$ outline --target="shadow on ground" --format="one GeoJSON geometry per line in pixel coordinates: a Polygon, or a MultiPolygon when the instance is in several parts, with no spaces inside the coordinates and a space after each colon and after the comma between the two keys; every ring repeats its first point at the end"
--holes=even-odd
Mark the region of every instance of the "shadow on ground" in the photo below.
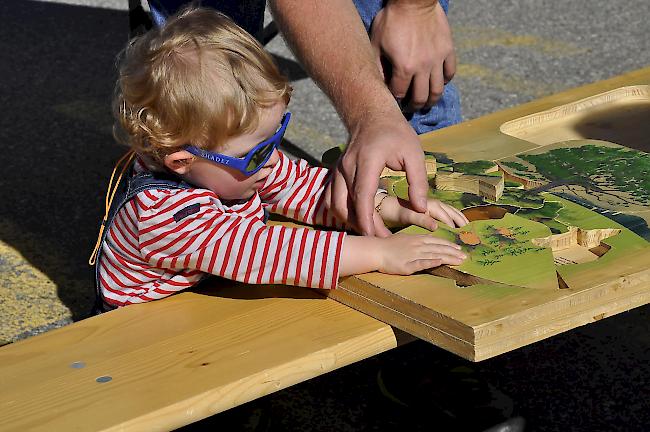
{"type": "Polygon", "coordinates": [[[112,122],[110,103],[114,78],[114,58],[127,40],[128,18],[126,12],[21,0],[3,0],[0,4],[0,44],[4,58],[0,65],[0,141],[3,147],[3,173],[1,182],[3,205],[0,214],[0,239],[17,250],[35,267],[45,274],[57,285],[59,298],[71,311],[74,320],[85,317],[89,311],[93,296],[93,272],[87,264],[102,213],[104,189],[114,162],[125,150],[114,143],[111,132],[112,122]]]}

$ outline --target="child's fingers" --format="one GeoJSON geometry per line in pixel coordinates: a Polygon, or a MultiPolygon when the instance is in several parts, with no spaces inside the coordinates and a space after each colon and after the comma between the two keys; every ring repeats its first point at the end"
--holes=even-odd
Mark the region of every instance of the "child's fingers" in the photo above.
{"type": "Polygon", "coordinates": [[[432,253],[420,254],[404,264],[406,268],[410,270],[412,265],[418,266],[424,263],[428,263],[426,267],[420,267],[416,270],[412,271],[419,271],[424,269],[442,265],[460,265],[465,260],[465,256],[459,256],[453,253],[435,252],[437,253],[432,253]],[[435,265],[431,265],[432,262],[435,265]]]}
{"type": "Polygon", "coordinates": [[[460,250],[451,247],[445,246],[438,246],[425,252],[425,256],[421,256],[418,258],[430,258],[428,259],[439,258],[444,260],[447,264],[449,259],[459,260],[462,261],[468,256],[460,250]]]}
{"type": "Polygon", "coordinates": [[[432,236],[433,235],[422,235],[421,238],[424,244],[431,246],[435,245],[439,246],[448,247],[458,250],[461,250],[461,246],[454,243],[448,240],[432,236]]]}
{"type": "Polygon", "coordinates": [[[407,224],[415,225],[434,231],[438,228],[437,222],[428,214],[423,213],[419,213],[409,209],[405,209],[406,214],[406,218],[403,222],[407,224]]]}
{"type": "Polygon", "coordinates": [[[450,205],[443,203],[438,200],[430,200],[428,209],[431,216],[437,219],[451,227],[455,226],[460,227],[465,225],[470,222],[461,211],[450,205]]]}
{"type": "Polygon", "coordinates": [[[436,219],[451,227],[457,226],[458,227],[463,226],[469,222],[462,212],[451,206],[443,203],[437,200],[428,200],[428,213],[420,213],[413,210],[408,202],[403,202],[403,200],[398,200],[398,204],[402,207],[400,212],[401,216],[398,220],[404,224],[410,224],[419,226],[434,231],[439,227],[436,219]]]}
{"type": "Polygon", "coordinates": [[[446,240],[436,238],[428,235],[429,239],[423,239],[424,242],[412,249],[414,256],[419,259],[422,258],[435,258],[438,256],[452,256],[462,260],[466,258],[466,254],[462,251],[460,246],[446,240]]]}
{"type": "Polygon", "coordinates": [[[420,259],[409,262],[407,268],[410,274],[420,271],[440,266],[442,264],[441,260],[437,259],[420,259]]]}
{"type": "Polygon", "coordinates": [[[460,254],[452,252],[450,253],[438,252],[432,254],[428,259],[440,260],[441,264],[454,265],[460,265],[466,258],[466,254],[460,254]]]}
{"type": "Polygon", "coordinates": [[[421,251],[427,254],[426,258],[434,258],[438,255],[443,256],[452,256],[457,258],[462,259],[466,258],[466,254],[462,250],[460,246],[446,240],[442,239],[435,239],[434,237],[435,241],[430,241],[426,245],[422,247],[421,251]]]}
{"type": "Polygon", "coordinates": [[[464,259],[453,255],[442,254],[438,253],[428,258],[422,258],[413,260],[406,263],[405,266],[406,274],[411,274],[420,271],[440,266],[441,265],[460,265],[464,259]]]}
{"type": "Polygon", "coordinates": [[[456,226],[459,227],[466,225],[469,221],[463,213],[459,210],[451,206],[447,205],[445,205],[448,209],[448,213],[452,218],[453,219],[456,226]]]}
{"type": "Polygon", "coordinates": [[[431,200],[429,207],[429,214],[434,218],[442,222],[451,227],[455,226],[453,218],[451,217],[443,206],[442,203],[436,200],[431,200]]]}

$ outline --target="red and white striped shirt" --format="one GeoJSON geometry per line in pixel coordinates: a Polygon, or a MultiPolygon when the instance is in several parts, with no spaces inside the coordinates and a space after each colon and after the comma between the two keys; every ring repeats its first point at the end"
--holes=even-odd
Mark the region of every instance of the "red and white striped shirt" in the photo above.
{"type": "Polygon", "coordinates": [[[329,171],[323,168],[311,167],[303,160],[295,162],[280,153],[280,159],[258,193],[245,202],[227,206],[212,191],[204,189],[147,190],[136,195],[117,213],[107,233],[99,263],[99,286],[106,303],[118,306],[149,301],[162,298],[194,285],[207,273],[247,283],[260,284],[284,284],[327,289],[335,288],[338,280],[340,255],[345,233],[278,226],[267,226],[264,222],[264,208],[304,223],[341,227],[323,206],[323,192],[329,180],[329,171]]]}

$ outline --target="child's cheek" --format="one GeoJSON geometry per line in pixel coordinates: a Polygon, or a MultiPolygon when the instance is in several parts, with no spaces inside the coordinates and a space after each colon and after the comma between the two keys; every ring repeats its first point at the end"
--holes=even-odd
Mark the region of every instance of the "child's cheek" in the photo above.
{"type": "Polygon", "coordinates": [[[214,191],[221,197],[228,199],[247,199],[255,194],[255,183],[250,177],[242,180],[231,177],[228,178],[224,178],[216,187],[218,187],[219,191],[214,191]]]}

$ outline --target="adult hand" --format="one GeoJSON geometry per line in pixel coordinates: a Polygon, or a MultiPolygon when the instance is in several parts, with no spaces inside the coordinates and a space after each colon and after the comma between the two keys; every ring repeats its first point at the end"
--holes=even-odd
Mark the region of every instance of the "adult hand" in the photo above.
{"type": "Polygon", "coordinates": [[[400,101],[408,96],[408,109],[413,110],[427,109],[435,105],[442,95],[445,84],[452,79],[456,71],[456,60],[450,27],[443,9],[437,1],[391,0],[376,16],[371,27],[371,43],[375,51],[376,61],[393,95],[400,101]],[[391,67],[384,68],[382,60],[387,60],[391,67]]]}
{"type": "Polygon", "coordinates": [[[404,118],[375,63],[372,47],[360,17],[351,0],[269,0],[274,17],[284,36],[308,72],[331,99],[350,134],[349,146],[334,172],[328,193],[330,198],[328,209],[339,219],[364,234],[387,236],[388,231],[374,210],[373,201],[382,169],[386,166],[392,169],[406,171],[409,184],[409,197],[414,211],[426,212],[426,195],[428,187],[422,150],[416,134],[404,118]]]}
{"type": "Polygon", "coordinates": [[[356,123],[356,127],[351,130],[349,145],[333,173],[330,188],[330,208],[338,219],[344,221],[363,235],[375,235],[383,237],[390,235],[390,231],[385,227],[381,218],[374,210],[374,199],[378,186],[380,173],[385,166],[395,170],[405,171],[409,185],[409,199],[414,210],[423,213],[427,211],[427,196],[428,186],[423,152],[417,135],[399,112],[395,110],[395,114],[387,114],[366,118],[356,123]]]}

